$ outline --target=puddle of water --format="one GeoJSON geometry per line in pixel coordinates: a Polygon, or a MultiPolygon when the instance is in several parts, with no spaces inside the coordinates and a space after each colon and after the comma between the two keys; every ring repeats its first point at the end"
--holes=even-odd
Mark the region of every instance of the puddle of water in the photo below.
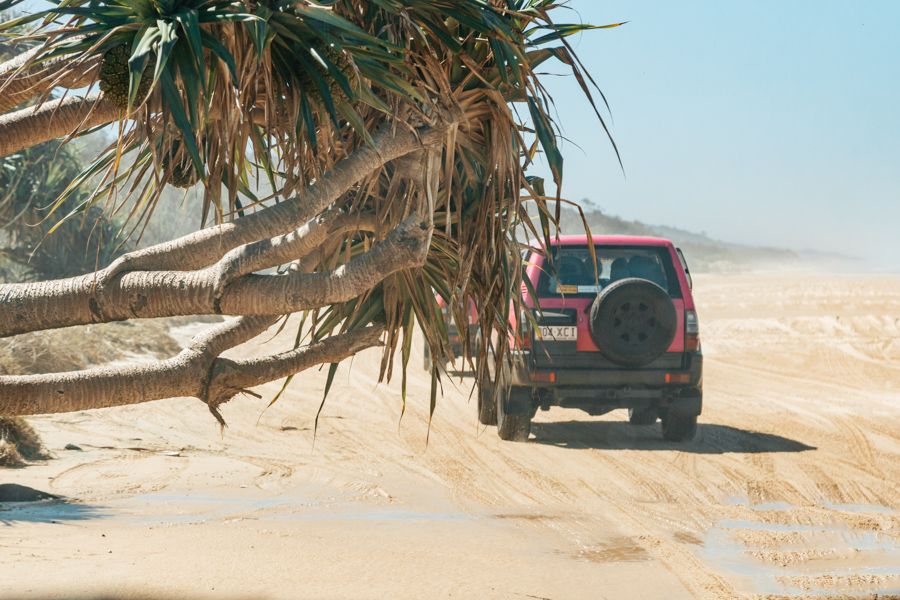
{"type": "Polygon", "coordinates": [[[150,493],[137,496],[128,501],[128,511],[132,516],[128,519],[134,523],[156,525],[198,523],[224,519],[238,515],[258,513],[288,507],[292,509],[318,505],[318,503],[298,496],[287,496],[260,498],[233,496],[204,495],[161,493],[150,493]],[[169,507],[176,509],[174,513],[164,511],[169,507]]]}
{"type": "MultiPolygon", "coordinates": [[[[864,532],[858,532],[844,531],[844,538],[850,546],[863,552],[884,552],[890,554],[900,554],[900,545],[895,541],[879,533],[870,531],[864,532]]],[[[897,561],[900,565],[900,556],[898,556],[897,561]]]]}
{"type": "Polygon", "coordinates": [[[763,564],[753,559],[744,552],[744,547],[730,536],[727,529],[735,526],[735,523],[727,523],[721,522],[706,535],[700,554],[706,561],[726,571],[746,579],[757,592],[764,594],[776,594],[782,591],[782,586],[775,580],[776,574],[771,566],[763,564]]]}
{"type": "MultiPolygon", "coordinates": [[[[900,552],[900,546],[890,538],[873,531],[857,531],[839,526],[819,525],[804,525],[769,523],[737,519],[726,519],[717,523],[716,528],[730,530],[750,530],[754,531],[788,533],[792,532],[807,533],[830,534],[842,540],[848,547],[863,552],[900,552]]],[[[808,548],[809,546],[784,545],[780,548],[790,550],[808,548]]],[[[741,549],[746,547],[740,544],[741,549]]]]}
{"type": "MultiPolygon", "coordinates": [[[[741,578],[755,593],[777,595],[798,587],[789,582],[790,577],[829,576],[838,578],[853,575],[863,575],[893,577],[900,576],[900,543],[878,532],[853,530],[841,525],[802,525],[759,522],[747,519],[725,519],[717,523],[707,534],[699,554],[710,563],[741,578]],[[847,558],[809,558],[794,565],[784,566],[755,558],[747,552],[755,548],[752,543],[742,542],[733,533],[740,530],[764,533],[800,533],[804,544],[764,545],[767,550],[788,552],[826,549],[845,550],[854,557],[851,564],[847,558]]],[[[808,595],[826,595],[835,591],[824,589],[803,589],[808,595]]],[[[868,590],[882,594],[895,592],[873,586],[868,590]]]]}
{"type": "Polygon", "coordinates": [[[157,504],[198,505],[221,506],[239,506],[243,510],[261,510],[286,505],[298,505],[310,506],[315,503],[295,497],[249,498],[222,496],[157,493],[140,495],[137,500],[142,503],[157,504]]]}
{"type": "Polygon", "coordinates": [[[105,516],[105,511],[99,507],[56,500],[46,500],[37,502],[0,504],[0,524],[9,526],[18,523],[55,523],[93,519],[105,516]]]}

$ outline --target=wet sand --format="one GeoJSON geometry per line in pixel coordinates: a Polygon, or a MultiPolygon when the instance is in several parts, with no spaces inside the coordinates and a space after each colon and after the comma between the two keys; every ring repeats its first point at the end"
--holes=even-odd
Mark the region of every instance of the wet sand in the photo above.
{"type": "MultiPolygon", "coordinates": [[[[167,598],[745,598],[900,597],[900,277],[695,276],[706,362],[704,410],[697,440],[684,446],[661,441],[657,427],[632,427],[620,411],[598,418],[559,408],[538,415],[530,444],[505,443],[477,423],[468,379],[446,384],[426,443],[429,378],[413,366],[407,410],[401,422],[399,383],[377,387],[378,353],[365,353],[340,370],[313,443],[313,420],[324,388],[325,372],[306,373],[270,410],[253,397],[234,401],[223,410],[229,425],[222,436],[202,403],[181,399],[140,406],[33,419],[57,459],[1,475],[2,482],[26,485],[71,499],[0,508],[0,598],[138,597],[167,598]],[[72,442],[83,451],[62,450],[72,442]]],[[[277,384],[258,390],[271,398],[277,384]]]]}

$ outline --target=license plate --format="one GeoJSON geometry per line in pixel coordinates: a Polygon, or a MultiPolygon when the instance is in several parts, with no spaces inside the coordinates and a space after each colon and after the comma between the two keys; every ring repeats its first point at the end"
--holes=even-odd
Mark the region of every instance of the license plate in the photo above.
{"type": "Polygon", "coordinates": [[[543,341],[577,341],[577,327],[573,325],[574,326],[540,326],[540,333],[543,341]]]}

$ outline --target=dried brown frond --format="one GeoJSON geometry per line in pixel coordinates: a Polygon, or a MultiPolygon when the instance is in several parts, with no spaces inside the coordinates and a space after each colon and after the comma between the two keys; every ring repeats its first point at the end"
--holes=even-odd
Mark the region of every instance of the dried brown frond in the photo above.
{"type": "Polygon", "coordinates": [[[23,467],[26,463],[17,449],[15,445],[5,440],[0,439],[0,467],[15,468],[23,467]]]}
{"type": "Polygon", "coordinates": [[[0,466],[21,466],[25,460],[39,460],[49,458],[36,431],[23,419],[19,417],[0,417],[0,466]]]}

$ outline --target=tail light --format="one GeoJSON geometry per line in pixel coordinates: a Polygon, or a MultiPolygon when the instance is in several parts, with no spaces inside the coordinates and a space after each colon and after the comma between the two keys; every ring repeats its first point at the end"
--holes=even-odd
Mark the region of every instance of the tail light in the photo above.
{"type": "Polygon", "coordinates": [[[529,350],[532,348],[533,332],[532,324],[526,309],[520,311],[519,319],[518,346],[524,350],[529,350]]]}
{"type": "Polygon", "coordinates": [[[686,351],[698,351],[700,348],[699,321],[696,311],[692,310],[685,311],[685,347],[686,351]]]}
{"type": "Polygon", "coordinates": [[[690,373],[666,373],[665,378],[665,384],[686,384],[690,383],[690,373]]]}
{"type": "Polygon", "coordinates": [[[529,375],[531,381],[542,383],[555,383],[556,379],[556,374],[552,371],[548,372],[544,371],[532,371],[529,375]]]}

